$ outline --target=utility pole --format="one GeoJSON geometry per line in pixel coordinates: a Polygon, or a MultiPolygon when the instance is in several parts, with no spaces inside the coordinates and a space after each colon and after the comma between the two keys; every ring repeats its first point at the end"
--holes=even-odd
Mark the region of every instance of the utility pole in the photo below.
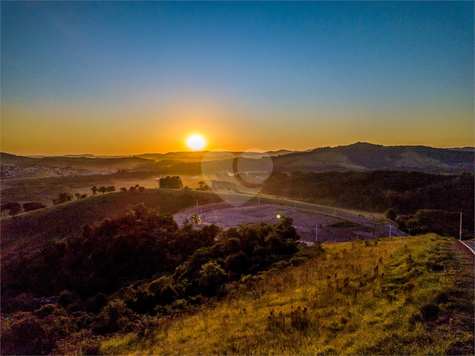
{"type": "Polygon", "coordinates": [[[459,236],[459,240],[462,240],[462,212],[460,212],[460,221],[459,236]]]}

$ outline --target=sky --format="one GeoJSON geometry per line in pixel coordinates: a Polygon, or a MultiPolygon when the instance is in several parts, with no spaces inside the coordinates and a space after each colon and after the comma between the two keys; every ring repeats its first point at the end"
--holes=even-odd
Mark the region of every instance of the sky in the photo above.
{"type": "Polygon", "coordinates": [[[474,2],[165,2],[89,1],[85,2],[1,1],[1,151],[20,155],[92,153],[98,155],[156,153],[187,150],[184,142],[190,134],[202,134],[208,142],[206,149],[222,148],[235,151],[257,148],[265,150],[291,149],[302,150],[319,147],[345,145],[360,141],[386,145],[426,145],[436,147],[474,146],[474,2]]]}

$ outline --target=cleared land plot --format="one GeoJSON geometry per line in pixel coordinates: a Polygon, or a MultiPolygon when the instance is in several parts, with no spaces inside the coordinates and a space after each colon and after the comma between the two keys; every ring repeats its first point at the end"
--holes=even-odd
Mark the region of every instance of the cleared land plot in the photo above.
{"type": "MultiPolygon", "coordinates": [[[[224,204],[215,204],[208,206],[202,206],[200,212],[201,220],[203,224],[215,224],[225,229],[234,228],[244,224],[266,222],[271,224],[275,224],[279,222],[278,215],[293,218],[294,224],[303,242],[314,243],[316,236],[316,228],[318,231],[318,241],[323,242],[339,242],[350,241],[356,239],[366,239],[373,238],[373,232],[374,224],[370,220],[362,218],[358,218],[358,222],[354,222],[330,216],[290,207],[275,205],[245,205],[237,207],[233,207],[227,206],[224,204]]],[[[196,212],[196,206],[174,215],[175,219],[181,226],[188,217],[196,212]]],[[[388,226],[378,226],[375,237],[388,236],[388,226]]]]}

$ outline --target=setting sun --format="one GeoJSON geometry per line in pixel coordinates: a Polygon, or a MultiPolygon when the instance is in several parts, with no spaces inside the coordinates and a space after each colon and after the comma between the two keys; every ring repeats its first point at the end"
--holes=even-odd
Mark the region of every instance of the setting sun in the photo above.
{"type": "Polygon", "coordinates": [[[196,134],[189,136],[186,141],[186,144],[189,149],[194,150],[199,150],[203,149],[206,145],[206,141],[204,137],[200,135],[196,134]]]}

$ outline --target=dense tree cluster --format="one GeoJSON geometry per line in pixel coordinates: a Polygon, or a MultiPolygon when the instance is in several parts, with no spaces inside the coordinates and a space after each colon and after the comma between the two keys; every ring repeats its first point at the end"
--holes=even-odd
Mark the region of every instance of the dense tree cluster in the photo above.
{"type": "MultiPolygon", "coordinates": [[[[441,210],[420,209],[414,214],[406,215],[398,217],[397,221],[401,229],[413,235],[418,234],[424,234],[429,232],[433,232],[441,235],[454,236],[459,237],[460,219],[460,212],[449,212],[441,210]]],[[[473,237],[473,216],[470,217],[463,213],[463,219],[462,238],[469,238],[473,237]]]]}
{"type": "MultiPolygon", "coordinates": [[[[419,210],[440,210],[448,212],[463,212],[466,217],[465,221],[467,228],[473,235],[474,215],[474,174],[442,175],[414,172],[391,171],[373,171],[369,172],[341,172],[311,173],[293,172],[289,174],[278,172],[272,174],[264,184],[263,192],[310,202],[333,205],[342,207],[369,211],[384,212],[392,208],[399,215],[415,214],[419,210]]],[[[430,225],[428,231],[432,231],[430,225]]]]}
{"type": "Polygon", "coordinates": [[[93,193],[93,195],[96,195],[98,191],[99,192],[103,194],[107,192],[115,192],[115,186],[107,186],[109,187],[102,186],[98,188],[96,187],[98,186],[94,186],[90,188],[93,193]]]}
{"type": "Polygon", "coordinates": [[[276,262],[290,260],[299,249],[298,236],[292,224],[292,219],[282,218],[280,223],[273,226],[265,223],[223,231],[213,225],[195,229],[189,223],[180,229],[171,216],[162,216],[140,204],[119,219],[105,219],[96,228],[85,224],[81,235],[57,240],[39,251],[12,256],[2,263],[2,318],[7,317],[8,321],[2,329],[2,353],[39,354],[49,353],[59,345],[67,345],[71,338],[80,339],[87,329],[94,334],[88,336],[89,340],[96,335],[136,329],[146,315],[158,317],[180,309],[189,304],[201,303],[208,298],[226,294],[224,284],[239,280],[244,276],[268,269],[276,262]],[[38,336],[26,347],[21,339],[26,330],[33,330],[38,336]]]}
{"type": "Polygon", "coordinates": [[[181,178],[178,176],[167,176],[167,177],[159,179],[159,188],[176,189],[181,189],[183,188],[183,184],[181,178]]]}

